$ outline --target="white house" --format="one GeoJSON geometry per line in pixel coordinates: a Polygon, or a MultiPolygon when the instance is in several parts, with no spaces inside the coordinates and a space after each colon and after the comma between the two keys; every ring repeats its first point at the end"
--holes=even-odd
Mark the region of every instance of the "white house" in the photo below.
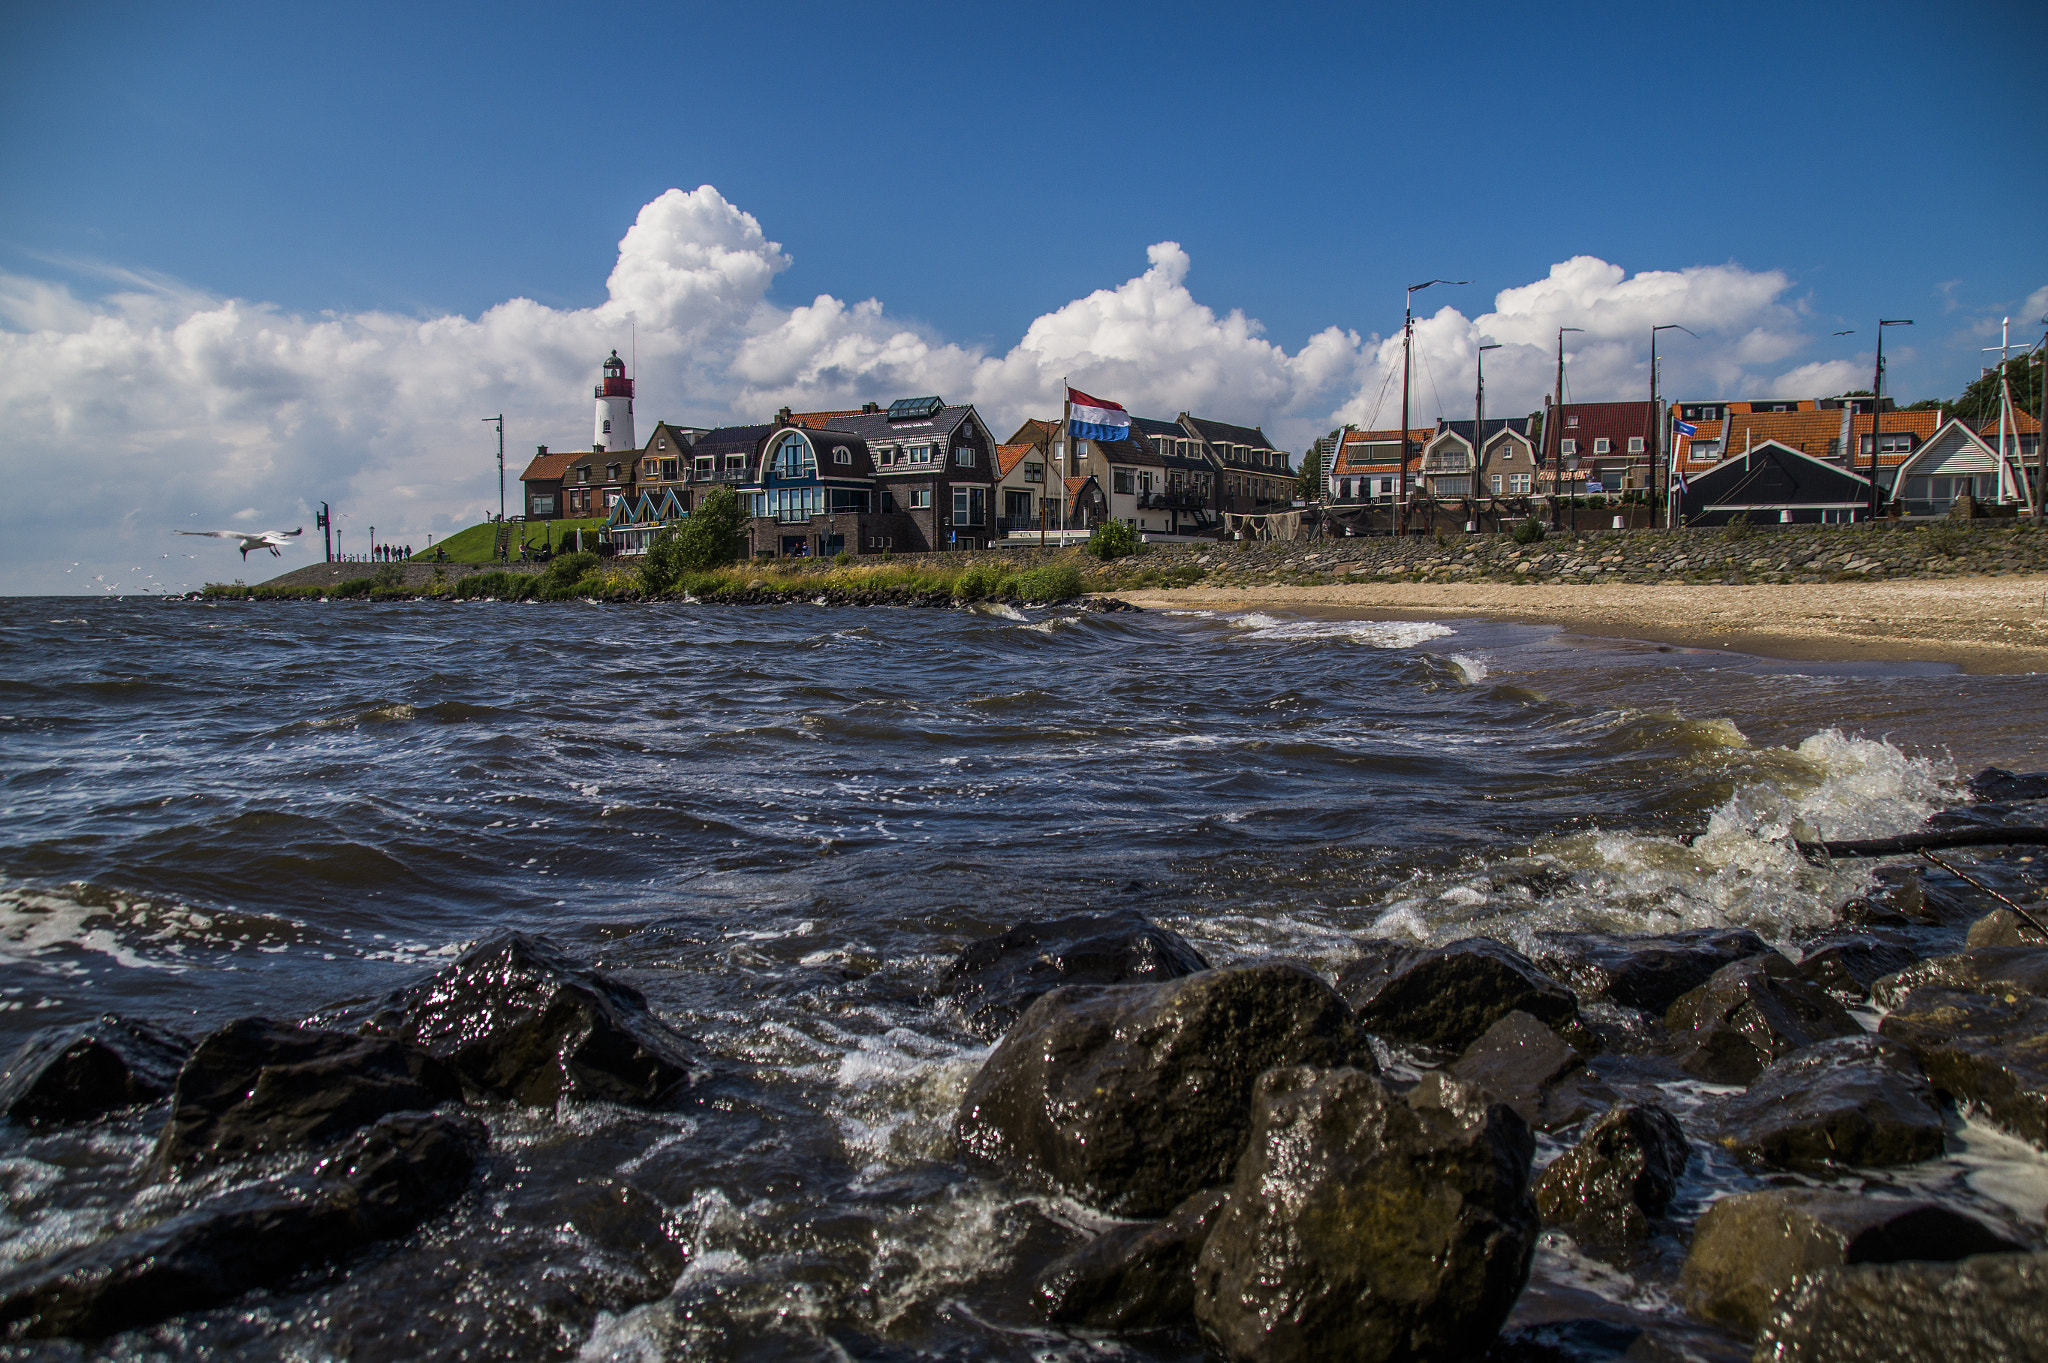
{"type": "Polygon", "coordinates": [[[2012,464],[1962,421],[1951,418],[1899,466],[1892,487],[1903,516],[1944,516],[1958,497],[1968,493],[1977,501],[2005,503],[2025,500],[2025,488],[2012,464]]]}

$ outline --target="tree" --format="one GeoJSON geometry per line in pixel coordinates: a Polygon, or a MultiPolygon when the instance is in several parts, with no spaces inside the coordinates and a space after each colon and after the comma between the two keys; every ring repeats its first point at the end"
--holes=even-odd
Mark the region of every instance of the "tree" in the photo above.
{"type": "Polygon", "coordinates": [[[1109,520],[1095,526],[1086,547],[1089,553],[1102,560],[1126,556],[1135,553],[1139,544],[1136,532],[1122,521],[1109,520]]]}
{"type": "Polygon", "coordinates": [[[677,531],[673,544],[674,563],[678,572],[704,571],[730,564],[745,551],[744,515],[737,496],[730,487],[719,487],[708,493],[677,531]]]}

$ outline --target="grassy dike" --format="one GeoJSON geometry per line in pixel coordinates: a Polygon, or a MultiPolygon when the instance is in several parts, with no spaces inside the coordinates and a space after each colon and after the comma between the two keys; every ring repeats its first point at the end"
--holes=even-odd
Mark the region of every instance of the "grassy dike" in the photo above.
{"type": "Polygon", "coordinates": [[[592,600],[613,602],[657,600],[742,604],[824,600],[835,605],[942,605],[979,600],[1045,604],[1072,600],[1091,593],[1191,585],[1202,580],[1205,570],[1191,563],[1148,564],[1143,556],[1101,563],[1078,549],[1020,557],[990,553],[925,555],[900,561],[866,558],[842,562],[748,561],[708,572],[685,573],[666,591],[649,592],[634,561],[603,560],[591,555],[568,555],[544,567],[434,574],[432,565],[384,565],[369,573],[334,584],[279,582],[256,585],[208,585],[204,594],[210,600],[592,600]]]}

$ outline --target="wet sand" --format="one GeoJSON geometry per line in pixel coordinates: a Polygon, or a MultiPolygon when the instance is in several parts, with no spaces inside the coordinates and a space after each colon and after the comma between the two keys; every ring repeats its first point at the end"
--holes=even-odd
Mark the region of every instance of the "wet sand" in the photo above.
{"type": "Polygon", "coordinates": [[[1116,593],[1139,607],[1237,610],[1275,608],[1370,619],[1423,619],[1468,616],[1559,626],[1572,633],[1698,647],[1723,647],[1748,654],[1795,661],[1935,661],[1980,674],[2048,672],[2048,576],[1864,583],[1724,585],[1521,585],[1486,583],[1358,583],[1323,586],[1256,585],[1238,588],[1189,587],[1116,593]]]}

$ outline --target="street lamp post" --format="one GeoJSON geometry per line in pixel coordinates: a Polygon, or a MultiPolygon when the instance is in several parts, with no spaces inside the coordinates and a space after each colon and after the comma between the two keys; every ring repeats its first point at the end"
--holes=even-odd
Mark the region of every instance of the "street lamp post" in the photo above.
{"type": "MultiPolygon", "coordinates": [[[[1484,442],[1484,392],[1483,357],[1487,351],[1502,348],[1501,343],[1485,343],[1477,347],[1476,364],[1475,411],[1471,469],[1473,482],[1471,486],[1474,528],[1477,529],[1477,506],[1481,491],[1480,483],[1484,442]]],[[[1498,529],[1498,511],[1496,506],[1496,521],[1498,529]]]]}
{"type": "Polygon", "coordinates": [[[1552,409],[1546,425],[1557,428],[1554,440],[1551,432],[1546,430],[1544,443],[1554,449],[1554,460],[1552,466],[1552,531],[1561,529],[1559,494],[1563,480],[1562,431],[1563,426],[1562,393],[1564,374],[1563,336],[1567,332],[1578,332],[1584,329],[1573,327],[1559,327],[1558,339],[1556,387],[1552,409]]]}
{"type": "Polygon", "coordinates": [[[1410,461],[1409,417],[1412,336],[1412,299],[1414,293],[1437,284],[1465,285],[1471,282],[1440,279],[1432,280],[1408,287],[1404,319],[1403,346],[1403,377],[1400,442],[1401,452],[1400,482],[1397,492],[1398,504],[1397,535],[1407,534],[1409,519],[1408,469],[1410,461]]]}
{"type": "MultiPolygon", "coordinates": [[[[1669,443],[1666,437],[1667,425],[1658,409],[1659,397],[1659,377],[1657,351],[1657,333],[1669,329],[1678,329],[1697,339],[1697,334],[1679,324],[1662,324],[1651,327],[1650,377],[1651,381],[1650,401],[1651,437],[1653,448],[1650,457],[1651,477],[1648,481],[1658,486],[1662,506],[1668,508],[1670,472],[1665,454],[1669,443]]],[[[1656,526],[1662,513],[1657,507],[1653,507],[1652,525],[1656,526]]]]}
{"type": "Polygon", "coordinates": [[[1883,350],[1884,328],[1896,325],[1914,325],[1912,319],[1880,319],[1877,343],[1872,395],[1872,445],[1869,466],[1870,489],[1869,496],[1869,518],[1874,522],[1879,514],[1878,469],[1881,442],[1882,390],[1884,371],[1883,350]]]}

